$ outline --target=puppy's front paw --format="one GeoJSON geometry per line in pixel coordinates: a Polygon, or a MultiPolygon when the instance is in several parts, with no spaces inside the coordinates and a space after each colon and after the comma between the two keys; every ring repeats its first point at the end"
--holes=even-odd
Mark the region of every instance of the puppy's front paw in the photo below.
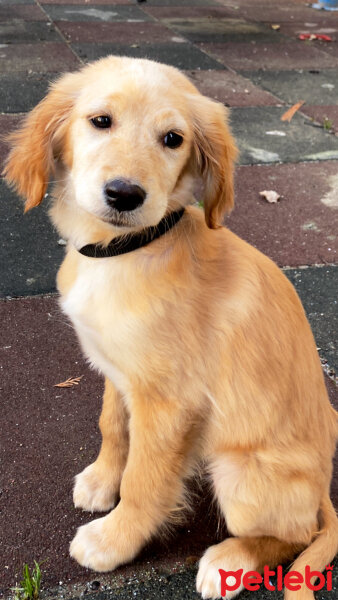
{"type": "Polygon", "coordinates": [[[106,516],[91,522],[79,528],[70,546],[70,553],[73,558],[83,566],[88,567],[96,571],[103,572],[112,570],[134,558],[140,549],[144,542],[144,538],[142,534],[142,527],[140,527],[139,520],[134,520],[130,513],[126,513],[120,503],[118,507],[106,516]]]}
{"type": "Polygon", "coordinates": [[[106,521],[107,517],[103,517],[79,528],[70,546],[70,555],[82,566],[90,568],[95,571],[102,572],[113,570],[121,563],[114,548],[114,539],[108,540],[105,530],[106,521]]]}
{"type": "Polygon", "coordinates": [[[109,470],[99,465],[96,461],[94,463],[85,468],[81,473],[76,476],[75,480],[75,484],[73,492],[73,499],[75,507],[92,512],[97,511],[102,512],[107,511],[115,506],[119,489],[119,483],[116,476],[109,470]]]}

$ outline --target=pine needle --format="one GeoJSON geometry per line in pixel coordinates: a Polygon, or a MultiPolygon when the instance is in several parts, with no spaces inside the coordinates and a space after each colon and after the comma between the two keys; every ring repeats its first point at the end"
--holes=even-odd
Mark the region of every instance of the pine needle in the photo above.
{"type": "Polygon", "coordinates": [[[64,388],[64,387],[68,388],[79,384],[83,376],[82,374],[81,376],[73,378],[71,377],[69,378],[65,381],[54,385],[54,387],[64,388]]]}
{"type": "Polygon", "coordinates": [[[306,102],[302,100],[295,104],[282,115],[281,120],[282,121],[286,121],[290,122],[295,114],[301,107],[301,106],[306,102]]]}

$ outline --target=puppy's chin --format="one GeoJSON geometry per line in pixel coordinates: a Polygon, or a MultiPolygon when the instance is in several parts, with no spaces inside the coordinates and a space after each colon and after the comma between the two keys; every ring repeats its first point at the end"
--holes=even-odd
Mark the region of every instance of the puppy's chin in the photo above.
{"type": "Polygon", "coordinates": [[[141,223],[134,217],[130,214],[115,214],[113,215],[102,217],[102,221],[115,227],[121,229],[137,229],[141,227],[141,223]]]}

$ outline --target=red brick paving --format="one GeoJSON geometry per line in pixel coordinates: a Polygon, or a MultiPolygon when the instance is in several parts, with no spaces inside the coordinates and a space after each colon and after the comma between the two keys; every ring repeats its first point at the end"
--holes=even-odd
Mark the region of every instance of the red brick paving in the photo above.
{"type": "Polygon", "coordinates": [[[42,9],[37,6],[33,5],[14,5],[0,5],[0,22],[8,21],[10,19],[21,19],[27,21],[47,21],[47,16],[42,9]]]}
{"type": "Polygon", "coordinates": [[[35,71],[40,73],[49,72],[56,72],[58,73],[78,68],[81,64],[80,60],[75,56],[71,50],[62,43],[47,42],[45,43],[19,44],[11,45],[0,48],[0,73],[6,73],[35,71]]]}
{"type": "Polygon", "coordinates": [[[275,70],[291,70],[305,68],[312,69],[331,68],[338,67],[338,58],[329,56],[327,53],[312,46],[305,47],[297,42],[289,42],[286,44],[278,43],[228,42],[226,43],[198,43],[198,47],[220,61],[227,67],[237,70],[256,70],[260,69],[275,70]]]}
{"type": "Polygon", "coordinates": [[[335,184],[330,183],[330,177],[338,176],[338,165],[336,161],[266,166],[239,166],[236,171],[236,198],[235,209],[226,222],[230,229],[268,255],[281,266],[287,265],[291,266],[330,263],[338,262],[337,243],[337,222],[334,209],[328,207],[321,201],[335,184]],[[269,204],[259,196],[259,192],[265,190],[275,190],[283,197],[277,204],[269,204]]]}
{"type": "Polygon", "coordinates": [[[224,103],[228,106],[268,106],[279,105],[280,101],[271,94],[254,85],[251,81],[237,74],[227,70],[221,71],[209,71],[186,71],[187,75],[202,93],[216,100],[224,103]]]}

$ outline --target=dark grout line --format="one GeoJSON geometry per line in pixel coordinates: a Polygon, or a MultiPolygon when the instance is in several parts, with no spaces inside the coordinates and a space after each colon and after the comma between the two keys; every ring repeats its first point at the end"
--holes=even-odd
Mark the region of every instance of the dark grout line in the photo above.
{"type": "Polygon", "coordinates": [[[36,4],[47,17],[48,18],[48,22],[52,23],[55,29],[63,41],[70,50],[75,57],[76,58],[80,61],[80,65],[78,66],[84,66],[86,63],[82,59],[75,51],[71,46],[71,42],[67,39],[59,28],[56,23],[50,15],[48,14],[47,9],[44,8],[39,1],[40,0],[34,0],[36,4]]]}

